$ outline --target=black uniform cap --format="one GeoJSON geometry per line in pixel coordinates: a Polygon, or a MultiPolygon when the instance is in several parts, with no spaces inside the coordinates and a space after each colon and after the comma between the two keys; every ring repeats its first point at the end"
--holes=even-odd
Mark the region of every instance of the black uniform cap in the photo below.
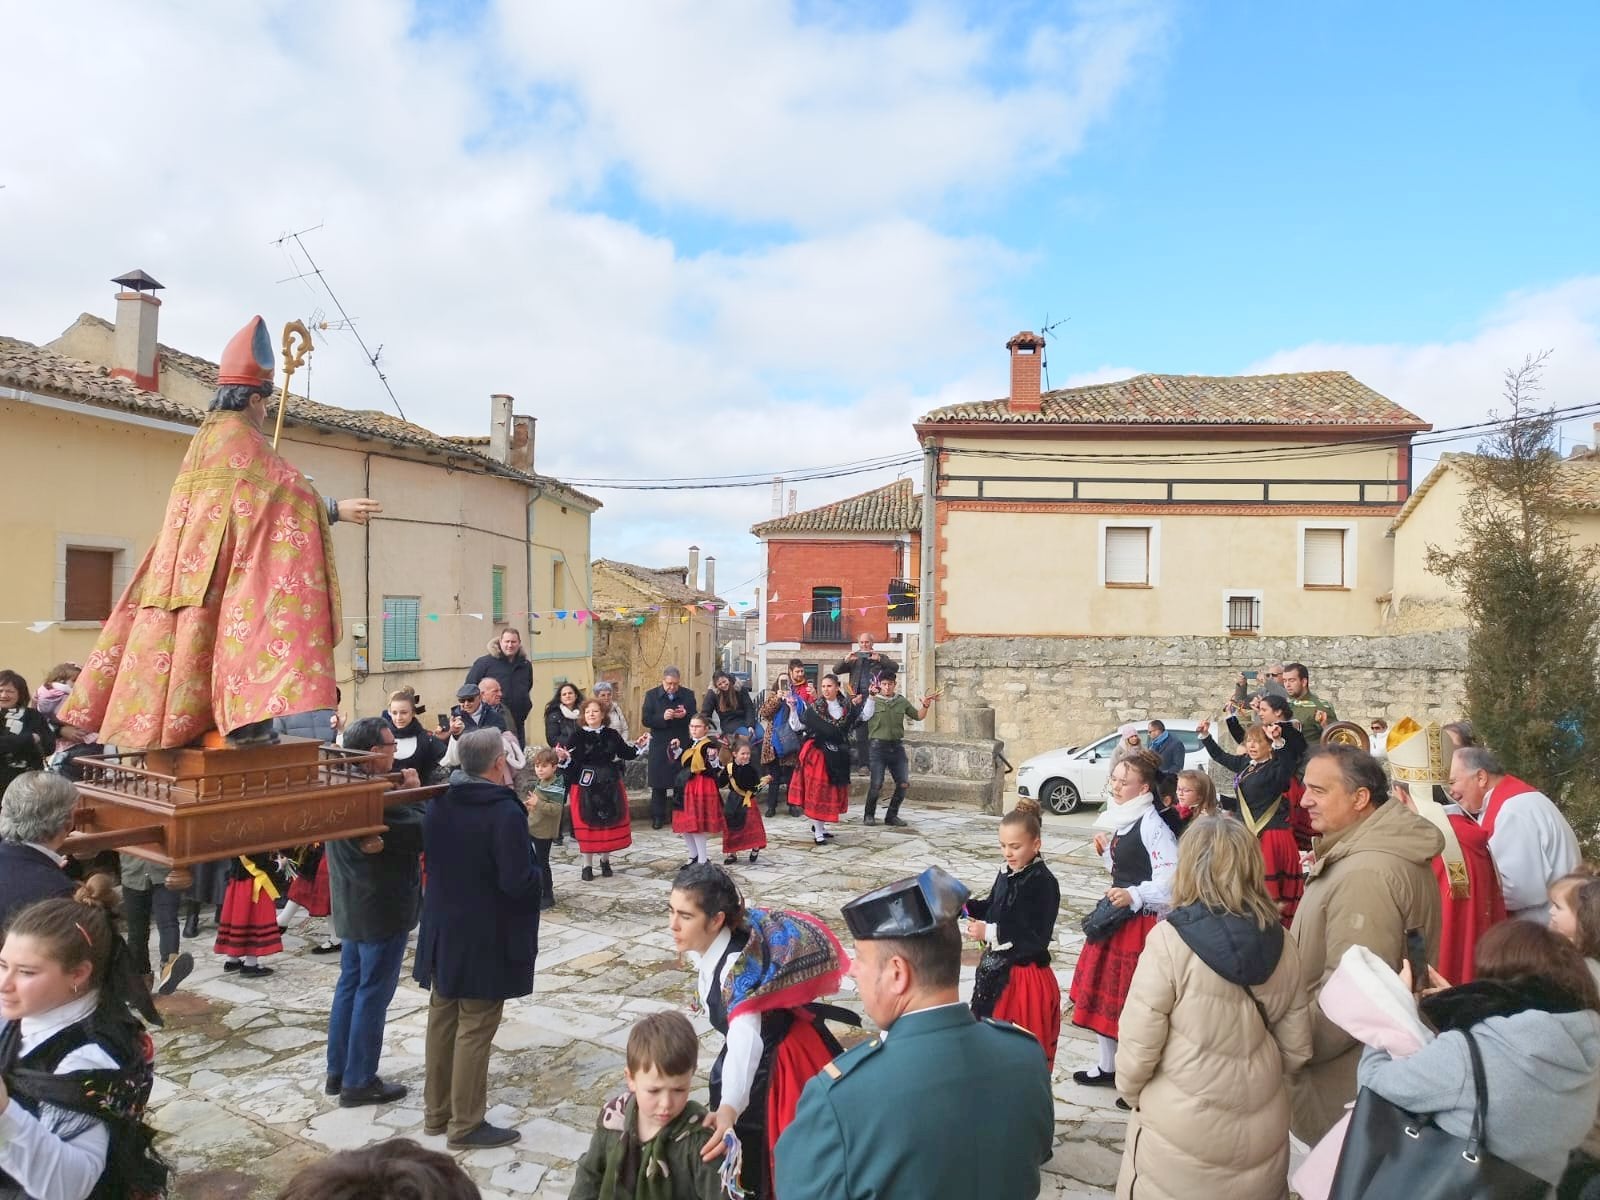
{"type": "Polygon", "coordinates": [[[859,940],[893,939],[928,934],[944,923],[958,918],[971,893],[963,884],[939,867],[929,867],[918,876],[897,881],[862,895],[844,906],[842,912],[853,937],[859,940]]]}

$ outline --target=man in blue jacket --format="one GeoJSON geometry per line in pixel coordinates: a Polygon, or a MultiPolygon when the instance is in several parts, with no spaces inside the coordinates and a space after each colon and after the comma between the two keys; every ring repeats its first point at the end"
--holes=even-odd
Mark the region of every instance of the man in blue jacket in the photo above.
{"type": "Polygon", "coordinates": [[[1148,724],[1149,747],[1160,759],[1162,773],[1167,774],[1177,774],[1184,769],[1186,752],[1183,744],[1177,736],[1168,731],[1162,721],[1152,718],[1148,724]]]}
{"type": "Polygon", "coordinates": [[[517,1130],[493,1126],[485,1120],[488,1065],[492,1038],[501,1020],[504,1000],[532,994],[538,938],[541,879],[527,827],[527,814],[507,780],[504,746],[499,729],[487,728],[467,732],[458,743],[460,770],[446,793],[430,802],[422,823],[427,882],[414,974],[419,983],[432,989],[425,1049],[424,1133],[445,1134],[451,1149],[476,1149],[508,1145],[520,1138],[517,1130]]]}

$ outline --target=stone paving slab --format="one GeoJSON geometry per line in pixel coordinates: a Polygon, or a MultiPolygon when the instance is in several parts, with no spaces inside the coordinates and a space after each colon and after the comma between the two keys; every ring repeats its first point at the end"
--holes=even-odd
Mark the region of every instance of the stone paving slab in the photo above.
{"type": "MultiPolygon", "coordinates": [[[[313,920],[285,936],[285,953],[266,961],[276,972],[262,980],[238,980],[205,948],[211,929],[185,947],[196,951],[196,969],[180,994],[161,1002],[169,1024],[156,1034],[158,1078],[151,1112],[165,1152],[176,1169],[174,1195],[182,1200],[267,1200],[303,1162],[401,1134],[444,1151],[444,1138],[423,1135],[421,1105],[427,995],[410,980],[410,953],[389,1017],[380,1072],[412,1090],[398,1105],[344,1109],[322,1093],[326,1017],[338,971],[336,956],[312,956],[324,923],[313,920]]],[[[683,860],[682,839],[635,825],[635,845],[613,857],[617,875],[582,883],[574,844],[553,850],[557,907],[543,917],[535,995],[507,1003],[491,1063],[488,1118],[523,1131],[515,1146],[457,1155],[489,1200],[555,1200],[566,1196],[601,1102],[621,1088],[626,1033],[637,1016],[665,1008],[688,1009],[694,977],[676,955],[665,927],[668,883],[683,860]]],[[[754,867],[743,862],[732,868],[753,904],[809,910],[829,921],[849,947],[838,909],[854,895],[938,862],[982,894],[998,870],[997,819],[963,807],[907,809],[911,829],[864,828],[853,811],[828,847],[813,846],[806,821],[779,816],[767,821],[771,845],[754,867]]],[[[1063,1028],[1053,1087],[1056,1103],[1056,1145],[1041,1195],[1056,1200],[1111,1196],[1120,1157],[1124,1119],[1110,1090],[1077,1088],[1070,1071],[1093,1061],[1094,1036],[1068,1025],[1063,1028]]],[[[1105,885],[1081,822],[1046,820],[1045,853],[1063,886],[1055,966],[1065,994],[1082,937],[1077,926],[1105,885]]],[[[702,1037],[701,1073],[708,1069],[721,1041],[703,1018],[695,1018],[702,1037]]],[[[969,994],[975,953],[963,968],[963,994],[969,994]]],[[[860,1011],[853,989],[835,1001],[860,1011]]]]}

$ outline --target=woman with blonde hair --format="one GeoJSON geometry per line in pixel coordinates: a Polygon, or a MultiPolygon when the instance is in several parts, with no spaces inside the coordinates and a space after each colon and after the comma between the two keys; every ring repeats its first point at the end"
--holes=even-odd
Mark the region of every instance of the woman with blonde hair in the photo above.
{"type": "Polygon", "coordinates": [[[1296,948],[1280,924],[1278,907],[1265,886],[1263,863],[1255,838],[1239,821],[1213,814],[1195,820],[1180,841],[1170,914],[1149,934],[1121,1015],[1115,1084],[1135,1113],[1129,1121],[1117,1195],[1125,1200],[1227,1195],[1230,1200],[1282,1200],[1287,1196],[1289,1100],[1285,1077],[1311,1058],[1312,1026],[1296,948]]]}
{"type": "Polygon", "coordinates": [[[1187,769],[1177,773],[1176,802],[1179,814],[1183,821],[1188,822],[1199,817],[1215,815],[1219,811],[1218,792],[1215,783],[1205,771],[1197,769],[1187,769]]]}

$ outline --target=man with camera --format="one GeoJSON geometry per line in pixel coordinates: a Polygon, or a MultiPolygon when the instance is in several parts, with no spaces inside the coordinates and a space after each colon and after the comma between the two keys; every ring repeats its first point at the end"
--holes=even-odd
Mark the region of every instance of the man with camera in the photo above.
{"type": "Polygon", "coordinates": [[[448,732],[452,738],[459,739],[466,733],[479,728],[491,727],[506,732],[506,721],[494,708],[484,703],[479,684],[469,683],[459,688],[456,695],[457,703],[451,710],[448,725],[448,732]]]}
{"type": "MultiPolygon", "coordinates": [[[[834,673],[852,696],[868,694],[873,684],[889,663],[874,647],[874,640],[869,633],[861,633],[853,651],[834,666],[834,673]]],[[[869,752],[867,722],[859,721],[851,734],[852,764],[857,770],[869,767],[869,752]]]]}

